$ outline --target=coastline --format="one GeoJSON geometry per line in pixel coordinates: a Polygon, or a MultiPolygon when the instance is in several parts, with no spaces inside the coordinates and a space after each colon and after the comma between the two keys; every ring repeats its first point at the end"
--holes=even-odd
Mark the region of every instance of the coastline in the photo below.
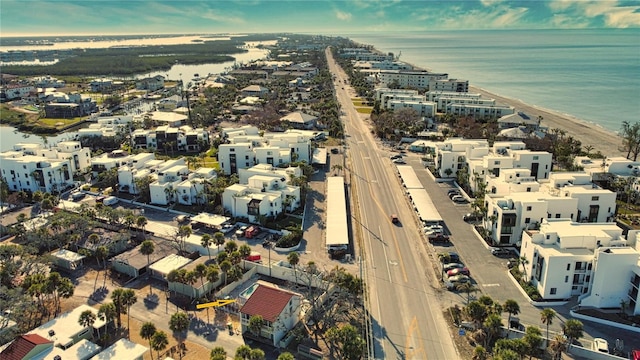
{"type": "Polygon", "coordinates": [[[567,114],[563,114],[556,111],[528,104],[521,100],[499,95],[488,90],[470,85],[469,92],[481,94],[483,98],[490,98],[503,105],[513,106],[517,112],[523,112],[531,117],[536,118],[542,116],[541,126],[551,129],[560,129],[566,131],[566,136],[570,136],[582,142],[583,151],[585,146],[589,145],[594,147],[591,153],[599,151],[604,155],[608,157],[626,156],[626,154],[618,149],[622,144],[622,138],[615,133],[608,130],[598,125],[587,122],[567,114]]]}
{"type": "MultiPolygon", "coordinates": [[[[483,98],[494,99],[500,104],[514,107],[516,112],[523,112],[529,116],[535,118],[542,117],[541,126],[550,129],[560,129],[566,132],[565,136],[571,136],[581,142],[583,151],[585,146],[594,146],[590,153],[595,153],[599,150],[605,157],[626,157],[626,153],[620,150],[622,143],[622,138],[616,133],[596,124],[585,121],[569,114],[561,113],[557,111],[526,103],[522,100],[500,95],[489,90],[475,86],[470,84],[468,92],[481,94],[483,98]]],[[[431,70],[425,67],[406,62],[404,62],[415,69],[430,72],[431,70]]],[[[378,49],[374,47],[374,51],[381,53],[378,49]]]]}

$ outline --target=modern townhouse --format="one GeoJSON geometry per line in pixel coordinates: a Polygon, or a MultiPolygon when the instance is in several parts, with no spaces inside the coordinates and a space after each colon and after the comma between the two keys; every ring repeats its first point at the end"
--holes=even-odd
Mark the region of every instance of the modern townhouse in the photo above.
{"type": "Polygon", "coordinates": [[[487,152],[488,143],[486,139],[473,139],[451,138],[437,144],[435,162],[436,173],[443,178],[455,178],[458,171],[462,169],[466,166],[467,158],[478,158],[487,152]]]}
{"type": "Polygon", "coordinates": [[[178,192],[178,185],[188,178],[190,171],[186,165],[180,164],[182,165],[176,165],[158,172],[157,175],[157,180],[149,184],[150,198],[150,203],[158,205],[167,205],[172,202],[177,202],[180,194],[178,192]]]}
{"type": "Polygon", "coordinates": [[[73,141],[66,141],[57,144],[54,148],[47,148],[39,144],[15,144],[13,150],[0,153],[1,174],[11,191],[23,191],[32,192],[36,191],[55,192],[66,188],[73,183],[73,175],[89,170],[91,155],[89,148],[82,148],[79,142],[73,141]]]}
{"type": "Polygon", "coordinates": [[[211,168],[200,168],[197,170],[189,174],[187,179],[176,185],[178,203],[184,205],[205,204],[207,200],[205,193],[205,183],[210,182],[215,180],[217,176],[215,169],[211,168]]]}
{"type": "Polygon", "coordinates": [[[167,151],[173,150],[191,152],[199,151],[208,145],[210,140],[209,133],[206,129],[200,128],[193,129],[189,126],[185,125],[178,128],[166,126],[161,126],[153,130],[141,129],[134,130],[131,134],[134,149],[145,149],[167,151]]]}
{"type": "Polygon", "coordinates": [[[256,175],[268,176],[276,178],[284,179],[283,182],[289,183],[292,177],[298,177],[302,175],[302,169],[298,167],[279,168],[265,163],[262,163],[246,169],[238,169],[238,175],[239,183],[243,184],[247,184],[248,180],[251,176],[256,175]]]}
{"type": "Polygon", "coordinates": [[[430,81],[446,79],[448,78],[448,74],[444,73],[433,73],[421,70],[380,70],[377,75],[377,79],[381,86],[388,87],[393,84],[403,88],[408,88],[408,87],[420,89],[428,89],[430,81]]]}
{"type": "Polygon", "coordinates": [[[630,231],[625,239],[623,230],[614,223],[579,223],[566,219],[545,219],[537,230],[527,230],[523,232],[521,254],[527,260],[522,266],[525,277],[530,280],[544,300],[562,300],[578,296],[579,305],[600,308],[619,308],[622,301],[626,303],[628,311],[635,315],[640,314],[640,273],[637,231],[630,231]]]}
{"type": "Polygon", "coordinates": [[[97,157],[91,159],[91,167],[92,175],[95,176],[105,171],[107,171],[113,168],[118,168],[128,163],[130,156],[126,151],[120,150],[115,150],[108,153],[103,154],[97,157]]]}
{"type": "Polygon", "coordinates": [[[235,132],[229,131],[224,133],[229,143],[220,145],[218,151],[218,161],[225,174],[237,173],[239,169],[245,169],[253,166],[259,163],[264,163],[276,166],[283,165],[296,161],[305,161],[311,164],[312,156],[311,138],[308,134],[297,131],[289,131],[282,133],[264,133],[263,136],[257,135],[244,135],[248,131],[252,133],[250,128],[244,130],[235,132]]]}
{"type": "Polygon", "coordinates": [[[225,189],[222,196],[223,207],[232,215],[230,216],[248,218],[250,223],[258,223],[262,216],[270,217],[274,217],[285,211],[293,211],[299,207],[300,203],[300,191],[299,187],[291,186],[287,185],[286,180],[264,175],[254,175],[248,178],[247,184],[235,184],[225,189]]]}
{"type": "Polygon", "coordinates": [[[505,171],[498,177],[489,180],[484,202],[487,210],[487,216],[484,225],[495,243],[503,245],[520,245],[523,231],[537,228],[545,219],[567,219],[578,222],[597,222],[601,223],[613,221],[616,206],[615,199],[615,193],[598,187],[591,183],[589,176],[583,173],[551,173],[548,181],[536,181],[528,169],[512,169],[505,171]]]}

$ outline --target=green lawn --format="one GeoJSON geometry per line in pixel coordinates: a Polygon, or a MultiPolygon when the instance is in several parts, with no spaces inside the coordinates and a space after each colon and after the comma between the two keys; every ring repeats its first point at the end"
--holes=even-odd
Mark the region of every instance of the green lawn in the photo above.
{"type": "Polygon", "coordinates": [[[82,117],[78,117],[69,119],[59,118],[42,118],[38,120],[38,123],[43,126],[56,127],[61,127],[66,126],[82,121],[82,117]]]}
{"type": "Polygon", "coordinates": [[[371,114],[372,110],[372,108],[368,107],[359,107],[361,108],[356,108],[357,112],[360,113],[367,114],[371,114]]]}

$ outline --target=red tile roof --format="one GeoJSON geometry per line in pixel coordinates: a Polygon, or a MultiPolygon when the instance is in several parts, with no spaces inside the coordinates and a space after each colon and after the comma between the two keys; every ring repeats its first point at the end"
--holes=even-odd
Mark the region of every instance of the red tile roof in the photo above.
{"type": "Polygon", "coordinates": [[[267,286],[259,285],[241,309],[240,312],[250,316],[257,315],[261,315],[265,321],[275,322],[277,318],[282,312],[294,294],[281,290],[267,286]]]}
{"type": "Polygon", "coordinates": [[[23,335],[15,339],[5,350],[0,353],[2,360],[21,360],[38,345],[49,344],[47,343],[53,344],[53,342],[39,335],[35,334],[26,334],[28,335],[23,335]]]}

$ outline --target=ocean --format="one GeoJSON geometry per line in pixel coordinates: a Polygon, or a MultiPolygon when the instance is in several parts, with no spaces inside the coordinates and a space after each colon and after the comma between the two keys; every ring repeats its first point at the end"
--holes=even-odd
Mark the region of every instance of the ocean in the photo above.
{"type": "Polygon", "coordinates": [[[619,130],[623,121],[634,123],[640,121],[640,29],[589,29],[585,30],[496,30],[411,32],[376,34],[345,34],[358,43],[372,45],[380,51],[400,54],[399,60],[435,72],[449,73],[449,77],[468,80],[469,84],[502,96],[518,99],[526,103],[572,116],[615,132],[619,130]]]}

